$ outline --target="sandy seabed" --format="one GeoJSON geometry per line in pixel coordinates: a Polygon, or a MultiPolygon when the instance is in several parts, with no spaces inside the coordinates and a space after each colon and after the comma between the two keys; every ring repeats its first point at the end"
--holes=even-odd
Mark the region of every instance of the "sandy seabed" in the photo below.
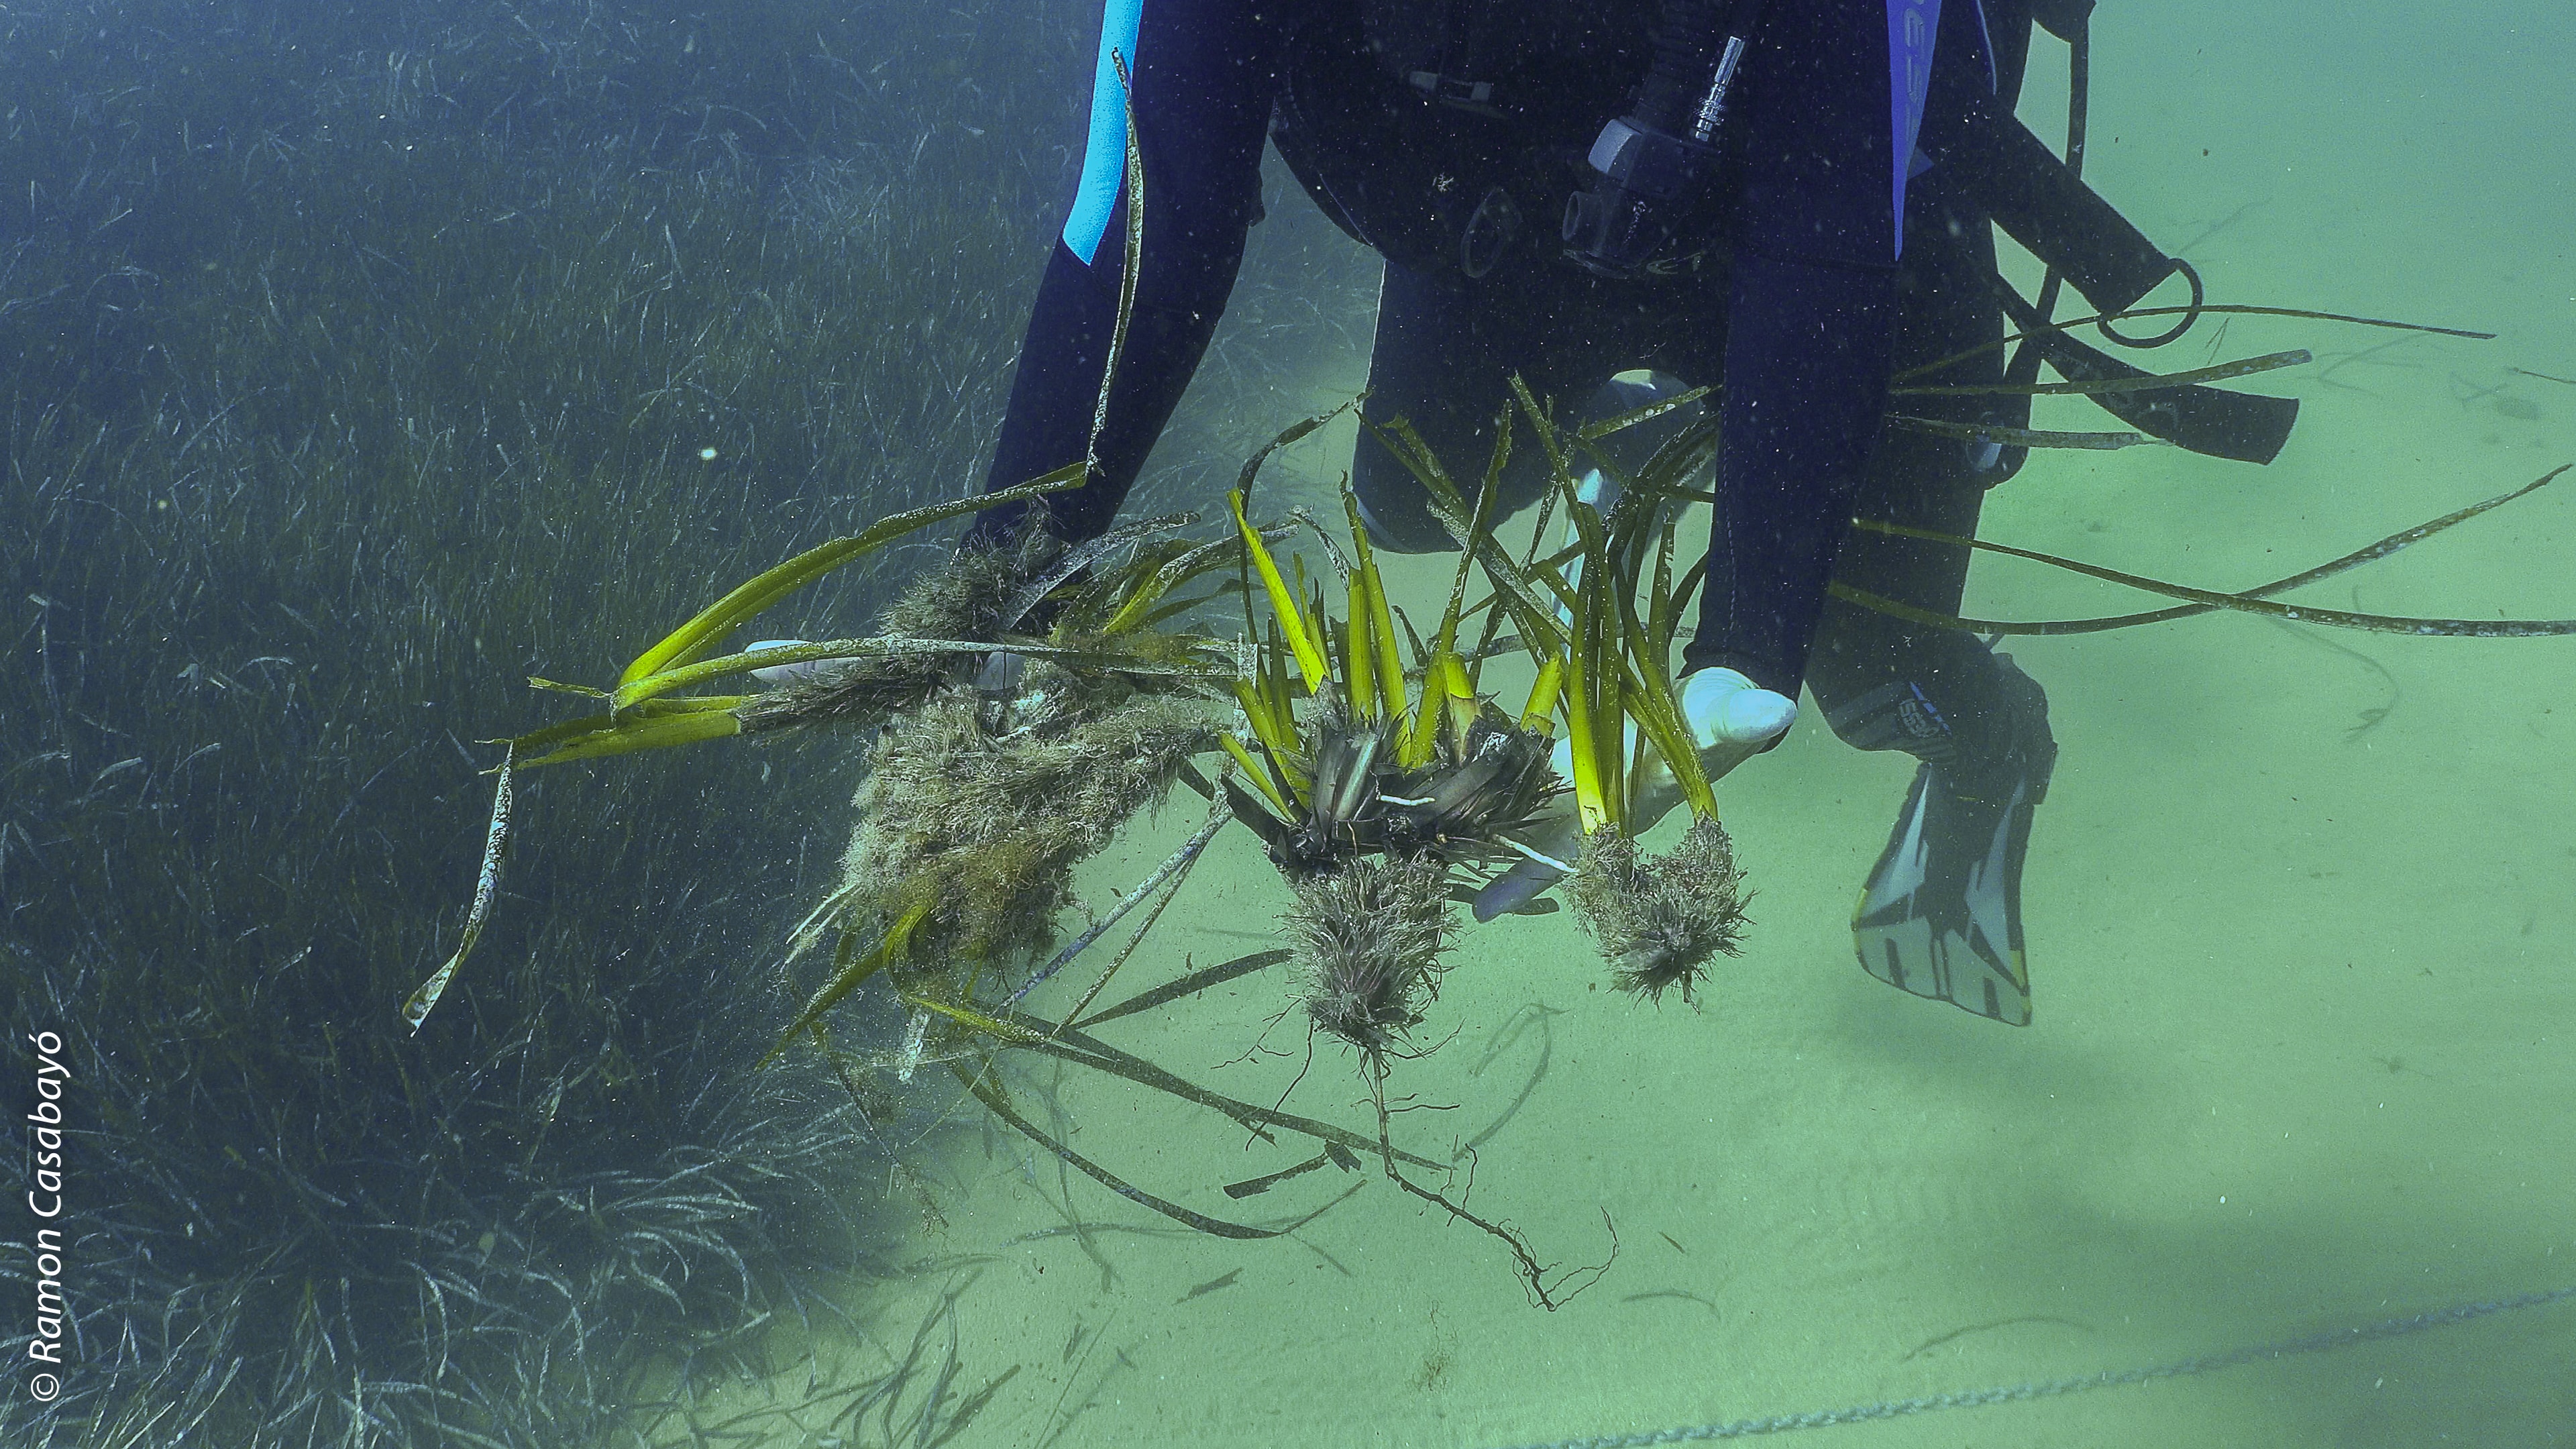
{"type": "MultiPolygon", "coordinates": [[[[877,1290],[868,1303],[897,1352],[926,1307],[954,1290],[966,1387],[1022,1366],[958,1442],[1023,1445],[1494,1446],[1645,1431],[2119,1371],[2576,1283],[2576,639],[2480,641],[2337,633],[2221,616],[2125,633],[2023,641],[2010,652],[2049,690],[2062,759],[2035,833],[2025,901],[2037,1020],[2018,1031],[1891,991],[1856,969],[1845,922],[1912,765],[1844,749],[1815,719],[1724,786],[1720,803],[1756,892],[1748,947],[1690,1007],[1643,1008],[1608,992],[1594,951],[1563,914],[1471,932],[1425,1032],[1439,1050],[1396,1069],[1401,1139],[1436,1157],[1477,1141],[1473,1201],[1564,1267],[1617,1260],[1560,1312],[1535,1309],[1499,1243],[1375,1182],[1289,1240],[1240,1244],[1177,1232],[1010,1137],[959,1132],[933,1168],[947,1225],[915,1246],[948,1266],[877,1290]]],[[[2243,587],[2292,572],[2576,460],[2576,387],[2528,374],[2576,377],[2576,207],[2564,174],[2571,27],[2541,3],[2474,6],[2440,30],[2394,1],[2331,7],[2104,6],[2098,18],[2092,178],[2209,277],[2212,299],[2340,310],[2501,332],[2484,344],[2281,320],[2209,325],[2147,363],[2166,370],[2303,345],[2319,363],[2254,382],[2307,404],[2290,451],[2264,470],[2156,450],[2043,456],[1991,501],[1986,536],[2212,588],[2243,587]]],[[[2175,1381],[1814,1431],[1840,1444],[2327,1446],[2576,1443],[2576,1304],[2560,1304],[2175,1381]]],[[[2388,615],[2575,616],[2576,481],[2313,591],[2310,602],[2388,615]]],[[[1260,1219],[1310,1208],[1353,1179],[1320,1172],[1238,1205],[1214,1189],[1294,1160],[1106,1082],[1063,1084],[1076,1146],[1197,1210],[1260,1219]]],[[[1269,1102],[1309,1063],[1276,971],[1102,1034],[1234,1096],[1269,1102]]],[[[1215,848],[1157,934],[1162,975],[1260,948],[1286,896],[1245,835],[1215,848]]],[[[2061,618],[2145,607],[2133,593],[1990,559],[1971,582],[1971,614],[2061,618]]],[[[1348,1054],[1319,1046],[1288,1108],[1366,1129],[1372,1115],[1348,1054]]],[[[1196,822],[1186,800],[1092,866],[1088,889],[1123,889],[1196,822]]],[[[1282,424],[1357,383],[1365,358],[1342,356],[1278,409],[1282,424]]],[[[2043,41],[2025,114],[2047,135],[2058,47],[2043,41]]],[[[1434,614],[1443,568],[1400,570],[1397,598],[1434,614]]],[[[1345,431],[1309,445],[1311,475],[1338,474],[1345,431]]],[[[2043,408],[2041,426],[2105,426],[2073,401],[2043,408]]],[[[886,1345],[850,1344],[852,1366],[881,1365],[886,1345]]]]}

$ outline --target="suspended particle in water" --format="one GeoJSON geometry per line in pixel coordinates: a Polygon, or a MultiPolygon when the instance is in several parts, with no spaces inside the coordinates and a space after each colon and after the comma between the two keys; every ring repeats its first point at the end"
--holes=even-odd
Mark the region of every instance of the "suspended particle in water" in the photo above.
{"type": "Polygon", "coordinates": [[[714,461],[718,456],[718,450],[711,446],[700,448],[698,455],[701,461],[714,461]]]}
{"type": "Polygon", "coordinates": [[[897,1076],[900,1082],[908,1084],[912,1081],[923,1053],[930,1013],[925,1009],[915,1009],[908,1022],[900,1056],[897,1076]]]}

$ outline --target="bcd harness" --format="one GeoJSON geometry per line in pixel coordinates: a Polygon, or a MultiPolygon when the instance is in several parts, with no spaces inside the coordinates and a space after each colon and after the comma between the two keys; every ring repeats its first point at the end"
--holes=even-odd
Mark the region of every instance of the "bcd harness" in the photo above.
{"type": "MultiPolygon", "coordinates": [[[[1294,175],[1341,229],[1404,268],[1471,286],[1499,268],[1570,264],[1648,285],[1705,271],[1720,255],[1732,166],[1723,119],[1729,91],[1763,9],[1762,0],[1322,0],[1291,38],[1271,137],[1294,175]]],[[[2059,277],[2103,313],[2121,312],[2179,273],[2201,302],[2198,274],[2160,250],[2080,177],[2091,0],[1998,0],[1992,10],[2018,12],[1987,33],[2006,85],[1973,94],[1937,159],[1961,195],[2049,268],[2042,302],[2053,305],[2059,277]],[[2031,21],[2070,45],[2070,154],[2062,159],[2012,114],[2031,21]]],[[[2296,401],[2194,386],[2094,397],[2135,429],[2204,454],[2262,463],[2278,454],[2296,417],[2296,401]]],[[[2141,371],[2046,325],[2046,311],[1994,278],[2006,314],[2029,336],[2006,376],[2028,382],[2041,359],[2072,380],[2136,376],[2141,371]]],[[[2181,335],[2193,313],[2166,334],[2141,340],[2109,334],[2129,346],[2156,346],[2181,335]]]]}

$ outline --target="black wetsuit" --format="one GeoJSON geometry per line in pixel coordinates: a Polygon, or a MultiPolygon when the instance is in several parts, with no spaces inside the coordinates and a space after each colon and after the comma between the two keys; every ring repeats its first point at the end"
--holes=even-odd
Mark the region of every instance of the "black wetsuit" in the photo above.
{"type": "MultiPolygon", "coordinates": [[[[1805,682],[1846,740],[1966,764],[2024,751],[2047,733],[2038,688],[1974,638],[1827,601],[1829,577],[1944,614],[1957,611],[1968,551],[1848,530],[1856,513],[1969,536],[1996,470],[1996,449],[1882,427],[1889,375],[2000,338],[1991,230],[1938,165],[1946,133],[1971,96],[1995,97],[2008,113],[2030,24],[2019,0],[1794,0],[1769,7],[1728,118],[1741,152],[1718,235],[1691,266],[1634,282],[1595,278],[1540,244],[1517,249],[1480,278],[1390,260],[1381,297],[1367,414],[1410,417],[1436,452],[1463,470],[1483,460],[1509,375],[1573,403],[1616,371],[1651,367],[1692,384],[1723,384],[1723,429],[1708,584],[1685,668],[1725,665],[1793,698],[1805,682]],[[1898,25],[1939,15],[1917,138],[1890,75],[1898,25]]],[[[999,488],[1083,457],[1118,293],[1124,208],[1116,193],[1124,140],[1107,50],[1131,63],[1134,118],[1149,183],[1137,303],[1090,486],[1046,500],[1049,530],[1072,541],[1104,532],[1195,369],[1227,299],[1259,201],[1259,154],[1305,26],[1345,19],[1355,0],[1111,0],[1085,186],[1041,284],[990,481],[999,488]]],[[[1448,546],[1408,474],[1374,443],[1361,443],[1353,480],[1381,543],[1416,552],[1448,546]]],[[[1907,411],[1974,420],[1988,415],[1992,399],[1921,398],[1907,411]]],[[[1990,350],[1929,380],[1966,383],[2000,376],[2001,354],[1990,350]]],[[[1504,483],[1506,504],[1531,502],[1545,482],[1527,458],[1504,483]]],[[[976,536],[1001,538],[1024,516],[1019,508],[988,511],[976,536]]],[[[1367,218],[1319,193],[1317,200],[1367,241],[1367,218]]],[[[1591,113],[1557,119],[1584,136],[1609,117],[1591,113]]]]}

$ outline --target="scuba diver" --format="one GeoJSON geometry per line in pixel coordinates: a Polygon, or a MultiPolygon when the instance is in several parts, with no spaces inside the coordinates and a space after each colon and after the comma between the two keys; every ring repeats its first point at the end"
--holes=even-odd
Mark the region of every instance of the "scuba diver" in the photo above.
{"type": "MultiPolygon", "coordinates": [[[[1084,486],[980,514],[966,546],[997,546],[1034,525],[1071,544],[1104,533],[1191,377],[1228,298],[1260,200],[1260,150],[1267,137],[1321,209],[1386,261],[1364,417],[1409,418],[1437,456],[1484,458],[1511,377],[1609,416],[1682,385],[1720,387],[1714,514],[1697,626],[1683,653],[1682,704],[1715,775],[1782,738],[1804,685],[1842,740],[1915,756],[1919,769],[1853,920],[1861,964],[1891,985],[2012,1024],[2030,1020],[2018,880],[2056,754],[2042,688],[1985,641],[1831,598],[1830,581],[1943,616],[1958,612],[1970,550],[1849,528],[1854,516],[1969,538],[1986,491],[2018,468],[2023,450],[1978,440],[1970,426],[2027,426],[2026,396],[1909,397],[1907,411],[1951,426],[1947,435],[1885,424],[1891,376],[1953,387],[2003,382],[2006,288],[1995,276],[1998,223],[2106,312],[2126,308],[2178,271],[2012,116],[2034,23],[2077,40],[2092,0],[1106,0],[1083,179],[1035,300],[989,482],[1001,489],[1086,457],[1120,293],[1129,107],[1147,179],[1141,257],[1127,339],[1084,486]],[[1605,380],[1644,369],[1655,392],[1605,380]]],[[[1374,547],[1403,553],[1452,548],[1415,478],[1384,450],[1362,443],[1351,481],[1374,547]]],[[[1527,862],[1485,888],[1479,917],[1515,908],[1555,883],[1556,871],[1527,862]]],[[[1548,486],[1542,462],[1524,449],[1498,482],[1497,520],[1548,486]]],[[[2059,336],[2034,342],[2059,369],[2122,366],[2059,336]]],[[[2187,446],[2266,461],[2278,437],[2176,438],[2187,446]]],[[[2189,427],[2140,415],[2133,423],[2165,437],[2189,427]]]]}

